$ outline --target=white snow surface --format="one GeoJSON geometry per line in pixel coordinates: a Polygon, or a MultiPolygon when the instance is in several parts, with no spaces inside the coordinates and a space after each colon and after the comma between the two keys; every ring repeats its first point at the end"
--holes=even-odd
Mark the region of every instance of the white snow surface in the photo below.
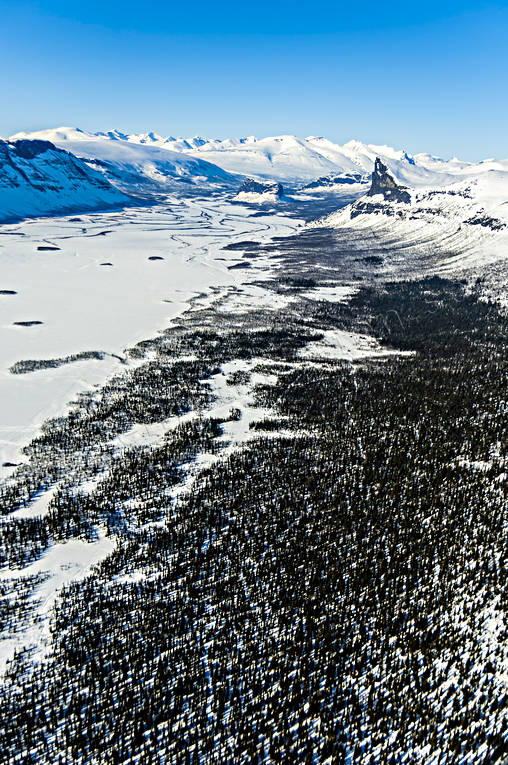
{"type": "Polygon", "coordinates": [[[114,550],[115,541],[102,533],[95,542],[88,542],[76,539],[50,546],[43,556],[30,565],[22,569],[0,569],[0,581],[22,579],[30,575],[43,574],[46,578],[36,586],[30,597],[34,609],[29,616],[28,624],[20,631],[10,635],[4,635],[0,641],[0,677],[4,674],[8,663],[13,657],[15,651],[19,651],[24,648],[34,648],[40,659],[50,648],[50,639],[49,626],[52,609],[62,588],[74,581],[78,581],[86,577],[94,566],[114,550]]]}
{"type": "Polygon", "coordinates": [[[281,200],[274,191],[268,191],[260,193],[254,192],[244,192],[246,191],[237,193],[234,197],[234,201],[244,202],[254,204],[265,204],[270,203],[275,204],[281,200]]]}
{"type": "Polygon", "coordinates": [[[382,347],[375,338],[364,334],[348,332],[340,330],[326,330],[322,339],[307,344],[298,354],[302,359],[311,360],[323,360],[327,359],[353,361],[371,357],[379,357],[393,355],[407,355],[406,353],[382,347]]]}
{"type": "Polygon", "coordinates": [[[348,284],[349,285],[342,285],[322,286],[313,288],[307,292],[302,293],[302,296],[310,299],[331,302],[335,302],[342,303],[346,302],[357,292],[357,288],[354,287],[348,284]]]}

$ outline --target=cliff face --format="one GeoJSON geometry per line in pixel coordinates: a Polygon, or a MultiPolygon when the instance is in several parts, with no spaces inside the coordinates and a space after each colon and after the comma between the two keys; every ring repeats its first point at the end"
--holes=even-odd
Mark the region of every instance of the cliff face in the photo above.
{"type": "Polygon", "coordinates": [[[372,174],[372,182],[371,187],[367,193],[367,196],[373,196],[378,194],[382,194],[385,200],[405,203],[409,204],[411,200],[410,194],[403,187],[398,185],[388,171],[388,168],[382,162],[378,156],[375,161],[374,170],[372,174]]]}

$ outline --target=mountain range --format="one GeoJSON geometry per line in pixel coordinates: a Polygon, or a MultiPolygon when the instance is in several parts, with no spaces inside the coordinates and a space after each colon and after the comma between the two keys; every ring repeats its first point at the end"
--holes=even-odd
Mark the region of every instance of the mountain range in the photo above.
{"type": "MultiPolygon", "coordinates": [[[[479,210],[484,205],[486,217],[499,217],[490,210],[504,204],[508,196],[508,160],[487,159],[476,163],[456,159],[445,160],[426,153],[411,154],[382,145],[365,144],[356,140],[340,145],[322,137],[299,138],[290,134],[260,139],[254,137],[223,139],[163,137],[154,133],[124,133],[118,130],[93,133],[69,126],[27,133],[18,133],[2,143],[3,149],[0,159],[2,175],[0,220],[74,210],[98,209],[117,204],[169,194],[190,195],[226,192],[230,198],[257,204],[282,204],[334,195],[337,209],[366,193],[376,158],[380,160],[396,180],[408,188],[412,199],[439,189],[447,189],[462,183],[475,202],[475,188],[482,189],[479,210]],[[247,178],[257,182],[284,183],[284,194],[245,194],[241,189],[247,178]],[[18,157],[13,147],[29,143],[47,148],[30,159],[18,157]],[[21,167],[20,161],[33,164],[33,172],[38,180],[35,188],[28,172],[21,167]],[[12,184],[13,158],[18,169],[16,183],[12,184]]],[[[353,216],[366,213],[356,206],[353,216]]],[[[475,209],[474,215],[483,215],[475,209]]]]}
{"type": "Polygon", "coordinates": [[[62,127],[13,135],[10,140],[27,139],[47,140],[87,160],[97,159],[140,170],[156,184],[164,183],[164,177],[182,178],[199,177],[220,183],[231,182],[230,174],[278,181],[291,185],[299,186],[319,178],[344,173],[371,174],[376,156],[380,158],[401,181],[410,185],[432,184],[437,179],[444,183],[459,176],[498,168],[498,163],[491,158],[475,164],[457,159],[445,160],[425,153],[411,154],[388,146],[367,144],[354,139],[340,146],[323,137],[300,138],[292,135],[284,135],[259,139],[254,137],[223,139],[162,137],[154,133],[126,133],[116,130],[105,132],[89,133],[78,128],[62,127]]]}
{"type": "Polygon", "coordinates": [[[54,130],[45,130],[32,133],[19,133],[10,140],[41,140],[48,141],[82,159],[91,167],[104,174],[108,181],[124,192],[137,195],[144,194],[180,192],[186,188],[191,191],[193,186],[200,191],[240,185],[240,181],[228,172],[204,159],[192,157],[182,153],[160,148],[156,145],[146,146],[125,140],[112,139],[100,134],[91,134],[76,128],[58,128],[54,130]]]}

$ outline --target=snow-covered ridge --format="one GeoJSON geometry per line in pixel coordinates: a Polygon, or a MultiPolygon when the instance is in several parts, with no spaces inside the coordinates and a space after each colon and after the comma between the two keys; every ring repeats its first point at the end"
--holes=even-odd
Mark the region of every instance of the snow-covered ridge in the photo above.
{"type": "MultiPolygon", "coordinates": [[[[295,184],[307,183],[321,177],[350,173],[365,176],[371,173],[377,156],[401,182],[411,186],[428,186],[452,183],[460,177],[502,168],[503,163],[490,159],[477,163],[466,162],[458,159],[444,160],[426,153],[411,155],[405,151],[382,145],[367,144],[354,139],[341,146],[323,137],[310,136],[303,139],[292,135],[273,136],[259,139],[253,136],[242,138],[214,139],[199,137],[188,138],[164,137],[155,133],[127,133],[117,130],[107,132],[89,133],[76,128],[63,127],[34,133],[19,133],[14,138],[42,138],[69,149],[80,156],[121,161],[121,157],[138,158],[148,162],[150,157],[156,162],[162,161],[163,153],[155,155],[153,151],[170,152],[171,160],[166,156],[166,160],[173,163],[174,172],[185,176],[191,170],[194,175],[199,167],[186,164],[191,159],[205,161],[226,172],[250,177],[270,179],[295,184]]],[[[201,167],[202,175],[218,182],[226,179],[212,175],[209,167],[201,167]]]]}
{"type": "MultiPolygon", "coordinates": [[[[239,183],[238,175],[263,180],[268,179],[300,187],[318,179],[344,178],[355,179],[359,190],[372,171],[377,156],[400,183],[409,186],[427,188],[452,184],[459,180],[497,170],[504,171],[508,165],[508,160],[485,159],[481,162],[467,162],[456,158],[445,160],[426,153],[410,154],[404,150],[353,140],[341,145],[320,136],[299,137],[292,135],[219,139],[196,136],[192,138],[165,137],[154,133],[128,133],[117,130],[93,133],[69,126],[29,133],[17,133],[12,139],[27,138],[49,141],[89,161],[98,160],[96,167],[106,173],[107,177],[121,189],[131,191],[135,188],[149,187],[153,190],[183,189],[183,183],[201,186],[233,186],[239,183]]],[[[332,184],[325,181],[324,190],[332,184]]]]}
{"type": "Polygon", "coordinates": [[[508,229],[508,161],[505,170],[493,170],[442,186],[422,187],[405,187],[407,202],[388,198],[382,193],[369,193],[341,210],[326,217],[320,223],[336,226],[349,225],[365,225],[367,218],[369,223],[387,218],[388,224],[398,221],[421,221],[433,226],[444,222],[463,226],[471,233],[470,228],[476,226],[491,232],[500,232],[508,229]]]}
{"type": "Polygon", "coordinates": [[[134,142],[112,134],[91,134],[77,128],[61,127],[61,128],[16,134],[11,140],[26,139],[48,141],[86,161],[90,166],[104,174],[109,181],[122,191],[127,193],[152,192],[172,192],[194,187],[205,190],[215,187],[231,187],[239,185],[239,181],[228,172],[204,159],[193,157],[183,153],[160,148],[155,142],[145,145],[141,142],[134,142]]]}
{"type": "Polygon", "coordinates": [[[353,140],[341,145],[320,136],[309,136],[303,139],[293,135],[272,136],[265,138],[254,137],[218,139],[201,137],[187,138],[164,137],[155,133],[126,133],[116,130],[91,134],[75,128],[57,128],[30,134],[20,132],[16,137],[44,138],[57,144],[84,143],[99,139],[120,146],[127,144],[168,151],[206,160],[231,173],[296,183],[307,182],[320,177],[341,173],[359,173],[367,176],[372,170],[375,158],[379,157],[401,182],[411,185],[431,185],[436,182],[449,183],[463,175],[501,168],[496,160],[489,159],[476,163],[467,162],[454,158],[448,161],[425,153],[410,155],[406,151],[353,140]]]}
{"type": "Polygon", "coordinates": [[[396,196],[373,183],[368,193],[342,209],[308,225],[365,230],[375,233],[380,242],[388,242],[429,256],[429,263],[442,272],[451,271],[478,272],[485,266],[495,263],[499,291],[508,283],[508,160],[496,162],[490,161],[471,167],[452,183],[429,186],[397,187],[396,196]]]}
{"type": "Polygon", "coordinates": [[[66,213],[76,211],[89,211],[121,206],[132,200],[114,187],[99,173],[87,166],[82,160],[46,141],[5,141],[0,139],[0,222],[36,216],[66,213]]]}
{"type": "MultiPolygon", "coordinates": [[[[354,139],[341,146],[323,137],[300,138],[293,135],[276,136],[259,139],[255,137],[220,139],[162,137],[153,133],[141,134],[124,134],[119,131],[112,131],[102,135],[135,143],[150,144],[173,150],[212,157],[214,162],[235,172],[246,174],[252,173],[262,175],[297,181],[325,176],[337,171],[363,174],[370,173],[376,156],[380,155],[394,164],[399,163],[402,173],[405,164],[415,168],[418,163],[403,150],[399,151],[387,146],[368,145],[354,139]]],[[[423,170],[432,169],[432,157],[425,155],[426,164],[421,163],[423,170]]],[[[448,169],[445,162],[436,159],[435,164],[442,171],[448,169]]]]}

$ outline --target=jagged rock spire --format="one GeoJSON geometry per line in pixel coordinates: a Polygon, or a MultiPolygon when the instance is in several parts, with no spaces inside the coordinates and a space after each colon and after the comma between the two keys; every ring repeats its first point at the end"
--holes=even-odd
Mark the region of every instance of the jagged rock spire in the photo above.
{"type": "Polygon", "coordinates": [[[367,193],[368,196],[373,196],[381,193],[386,201],[393,201],[406,203],[410,203],[411,199],[410,195],[403,187],[398,185],[388,170],[379,157],[376,157],[374,168],[372,175],[372,182],[371,187],[367,193]]]}

